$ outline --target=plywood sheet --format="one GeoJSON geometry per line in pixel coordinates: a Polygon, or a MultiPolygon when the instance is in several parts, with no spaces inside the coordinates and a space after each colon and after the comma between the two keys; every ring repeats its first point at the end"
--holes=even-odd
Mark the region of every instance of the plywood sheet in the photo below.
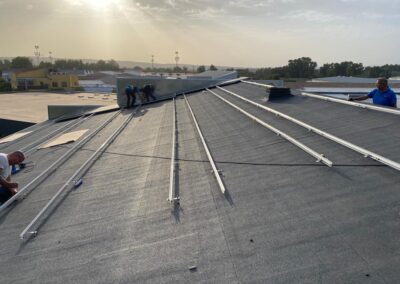
{"type": "Polygon", "coordinates": [[[21,132],[10,135],[2,139],[0,139],[0,144],[10,142],[15,140],[28,134],[32,132],[33,131],[28,131],[26,132],[21,132]]]}
{"type": "Polygon", "coordinates": [[[61,145],[74,142],[77,140],[89,130],[87,129],[83,129],[85,130],[82,130],[66,133],[52,140],[46,144],[39,148],[41,148],[41,149],[45,148],[49,148],[54,146],[61,145]]]}

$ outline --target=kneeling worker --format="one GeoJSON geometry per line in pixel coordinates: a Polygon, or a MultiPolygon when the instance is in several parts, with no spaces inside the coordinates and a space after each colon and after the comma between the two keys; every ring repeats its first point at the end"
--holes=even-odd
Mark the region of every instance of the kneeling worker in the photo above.
{"type": "Polygon", "coordinates": [[[388,87],[388,80],[385,78],[378,78],[376,85],[377,88],[371,91],[368,95],[352,98],[349,97],[348,101],[357,101],[364,100],[370,98],[372,98],[374,104],[393,107],[397,107],[397,99],[396,95],[392,89],[388,87]]]}
{"type": "Polygon", "coordinates": [[[18,183],[11,182],[11,174],[12,166],[21,164],[24,161],[25,157],[23,153],[18,151],[7,154],[0,153],[0,205],[7,201],[10,198],[18,192],[18,183]]]}

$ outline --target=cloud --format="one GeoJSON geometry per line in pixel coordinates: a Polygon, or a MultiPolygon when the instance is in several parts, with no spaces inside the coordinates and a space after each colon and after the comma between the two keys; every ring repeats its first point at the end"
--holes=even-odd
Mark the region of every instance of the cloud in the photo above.
{"type": "Polygon", "coordinates": [[[330,22],[342,21],[346,19],[346,18],[340,15],[334,14],[323,13],[323,12],[312,10],[297,10],[299,11],[294,11],[290,12],[285,15],[281,16],[282,19],[286,19],[303,20],[313,22],[327,23],[330,22]]]}

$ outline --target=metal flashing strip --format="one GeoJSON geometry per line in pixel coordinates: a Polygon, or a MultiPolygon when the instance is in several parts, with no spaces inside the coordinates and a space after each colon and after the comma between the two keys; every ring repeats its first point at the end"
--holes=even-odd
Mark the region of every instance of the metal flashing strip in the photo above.
{"type": "Polygon", "coordinates": [[[219,89],[240,99],[256,106],[274,114],[281,117],[286,119],[315,133],[330,140],[359,153],[376,161],[386,165],[399,171],[400,171],[400,163],[394,161],[373,152],[351,143],[338,137],[328,133],[310,125],[305,123],[290,116],[275,110],[252,101],[243,97],[223,88],[218,87],[219,89]]]}
{"type": "Polygon", "coordinates": [[[36,225],[40,219],[44,214],[53,204],[66,188],[70,188],[75,185],[79,186],[82,182],[82,178],[90,168],[94,164],[104,151],[116,138],[123,130],[128,124],[136,113],[140,106],[138,106],[132,113],[129,117],[124,120],[121,124],[107,139],[87,160],[83,163],[65,183],[50,200],[35,217],[23,231],[20,235],[21,240],[24,240],[27,234],[32,235],[37,235],[36,225]]]}
{"type": "Polygon", "coordinates": [[[210,151],[208,147],[205,139],[202,133],[198,123],[191,107],[187,98],[185,94],[184,93],[184,98],[191,114],[195,125],[201,140],[206,153],[213,170],[213,172],[217,180],[219,186],[222,193],[225,194],[226,189],[223,183],[218,170],[213,159],[210,151]]]}
{"type": "Polygon", "coordinates": [[[400,115],[400,110],[393,109],[381,107],[373,105],[366,104],[349,101],[318,95],[313,94],[304,92],[300,92],[302,96],[310,97],[322,100],[348,105],[357,107],[365,109],[378,111],[392,114],[396,115],[400,115]]]}
{"type": "Polygon", "coordinates": [[[0,206],[0,213],[5,209],[12,203],[16,200],[23,197],[28,194],[31,189],[32,185],[34,185],[37,181],[39,185],[43,181],[57,169],[57,168],[70,158],[74,153],[82,147],[92,138],[112,121],[115,117],[121,113],[121,111],[119,111],[105,121],[97,128],[95,130],[85,137],[65,153],[35,178],[26,185],[21,189],[13,196],[0,206]]]}
{"type": "Polygon", "coordinates": [[[333,163],[328,159],[324,157],[324,155],[317,152],[313,150],[296,139],[274,127],[261,120],[235,105],[214,92],[208,89],[206,90],[223,101],[234,108],[248,117],[252,119],[261,125],[277,134],[279,136],[285,139],[291,143],[298,147],[310,155],[317,159],[316,163],[317,162],[321,162],[328,166],[328,167],[332,167],[333,163]]]}
{"type": "Polygon", "coordinates": [[[39,148],[44,145],[50,140],[64,133],[78,125],[82,123],[94,115],[92,113],[92,115],[85,117],[85,115],[84,115],[80,117],[76,120],[74,120],[63,126],[53,131],[47,135],[38,139],[35,141],[20,149],[19,151],[23,152],[26,156],[27,156],[34,152],[39,148]]]}
{"type": "Polygon", "coordinates": [[[169,194],[168,201],[172,202],[180,200],[178,196],[176,196],[175,187],[175,178],[176,158],[176,137],[177,133],[176,128],[176,101],[174,97],[173,100],[173,119],[172,140],[172,146],[170,172],[170,177],[169,194]]]}
{"type": "Polygon", "coordinates": [[[254,82],[249,81],[241,80],[241,82],[253,85],[254,85],[262,87],[271,88],[275,87],[273,85],[269,85],[260,83],[254,82]]]}

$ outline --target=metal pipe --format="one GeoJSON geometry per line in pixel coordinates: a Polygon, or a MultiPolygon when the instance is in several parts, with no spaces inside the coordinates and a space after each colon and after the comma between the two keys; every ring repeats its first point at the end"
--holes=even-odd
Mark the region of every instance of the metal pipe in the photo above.
{"type": "Polygon", "coordinates": [[[178,200],[178,197],[176,196],[175,189],[175,177],[174,179],[175,173],[176,157],[175,153],[176,149],[176,102],[174,97],[173,99],[173,117],[172,142],[172,146],[170,171],[170,175],[169,194],[168,201],[173,202],[174,200],[178,200]]]}
{"type": "Polygon", "coordinates": [[[221,178],[218,170],[213,159],[210,151],[208,147],[205,139],[202,133],[195,116],[185,94],[184,93],[184,98],[186,102],[193,119],[195,125],[201,140],[206,153],[212,167],[213,171],[214,174],[216,178],[221,191],[224,194],[226,190],[221,178]]]}
{"type": "Polygon", "coordinates": [[[50,207],[54,202],[61,194],[64,190],[70,187],[70,183],[74,181],[79,180],[84,176],[87,171],[93,164],[98,158],[97,155],[108,147],[122,131],[134,116],[136,112],[139,107],[137,107],[128,118],[123,121],[123,122],[109,137],[73,174],[57,192],[28,225],[23,231],[20,235],[21,240],[24,240],[25,235],[29,233],[30,234],[37,234],[37,231],[34,231],[34,226],[43,215],[50,207]]]}
{"type": "MultiPolygon", "coordinates": [[[[50,126],[47,122],[49,121],[44,121],[41,126],[34,125],[28,128],[23,129],[15,133],[9,135],[5,137],[3,137],[3,139],[21,132],[25,132],[30,128],[34,128],[34,126],[37,126],[36,129],[32,130],[32,132],[18,138],[12,141],[4,143],[0,144],[0,149],[3,149],[12,145],[20,141],[25,138],[28,138],[26,137],[34,132],[39,131],[42,129],[50,126]]],[[[51,124],[54,124],[55,122],[56,121],[51,121],[51,124]]]]}
{"type": "Polygon", "coordinates": [[[117,111],[113,116],[109,118],[91,133],[80,141],[73,147],[65,153],[53,163],[34,179],[26,185],[13,196],[0,206],[0,212],[7,208],[10,204],[16,200],[26,192],[25,196],[29,192],[30,188],[35,182],[39,182],[38,185],[42,182],[51,174],[56,171],[58,166],[66,161],[78,150],[101,130],[115,118],[121,111],[117,111]]]}
{"type": "Polygon", "coordinates": [[[327,101],[349,105],[365,109],[375,110],[378,111],[392,114],[396,115],[400,115],[400,110],[393,109],[381,107],[373,105],[366,104],[353,102],[354,101],[347,101],[345,100],[328,97],[313,94],[305,92],[301,92],[301,95],[327,101]]]}
{"type": "Polygon", "coordinates": [[[237,110],[252,119],[266,128],[272,131],[301,149],[317,159],[317,162],[322,162],[329,167],[332,167],[333,163],[329,159],[325,158],[323,154],[318,153],[294,138],[274,127],[245,111],[222,97],[214,92],[208,89],[206,90],[210,92],[210,93],[217,97],[237,110]]]}
{"type": "Polygon", "coordinates": [[[274,114],[290,121],[307,129],[308,130],[348,148],[374,160],[400,171],[400,164],[394,161],[373,152],[358,146],[340,138],[319,129],[303,122],[285,114],[260,104],[256,103],[252,101],[223,88],[217,87],[223,91],[236,97],[247,102],[274,114]]]}

